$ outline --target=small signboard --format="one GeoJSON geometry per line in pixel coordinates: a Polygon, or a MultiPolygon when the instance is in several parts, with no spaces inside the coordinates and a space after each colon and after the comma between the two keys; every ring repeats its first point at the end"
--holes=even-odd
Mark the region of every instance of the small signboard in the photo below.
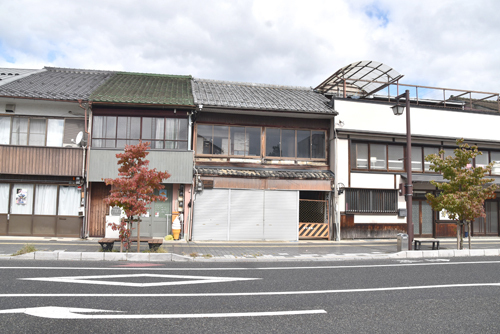
{"type": "Polygon", "coordinates": [[[115,207],[112,207],[111,212],[111,216],[120,216],[121,214],[121,208],[117,206],[113,206],[115,207]]]}

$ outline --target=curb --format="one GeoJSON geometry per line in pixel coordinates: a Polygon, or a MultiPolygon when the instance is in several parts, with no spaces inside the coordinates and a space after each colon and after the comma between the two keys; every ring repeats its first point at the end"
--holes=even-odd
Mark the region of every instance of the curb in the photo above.
{"type": "Polygon", "coordinates": [[[405,259],[467,257],[496,256],[500,256],[500,249],[465,249],[463,250],[439,250],[407,251],[385,254],[371,254],[367,253],[352,255],[345,255],[341,254],[335,255],[330,254],[323,256],[299,256],[295,257],[273,256],[268,255],[260,257],[237,257],[230,255],[226,255],[223,257],[212,257],[210,258],[185,256],[173,253],[124,253],[102,252],[55,252],[39,251],[16,256],[0,256],[0,260],[50,260],[73,261],[116,261],[139,262],[249,262],[292,262],[315,261],[334,261],[357,260],[390,259],[405,259]]]}

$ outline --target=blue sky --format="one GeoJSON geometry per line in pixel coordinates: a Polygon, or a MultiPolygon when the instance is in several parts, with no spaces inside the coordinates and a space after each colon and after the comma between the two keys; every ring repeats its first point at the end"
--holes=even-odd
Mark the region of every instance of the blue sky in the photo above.
{"type": "Polygon", "coordinates": [[[348,64],[361,60],[372,60],[384,63],[404,75],[403,83],[497,92],[498,82],[500,67],[500,21],[495,14],[500,12],[500,2],[492,0],[454,1],[339,0],[321,1],[283,0],[265,1],[201,0],[181,1],[88,0],[84,2],[59,0],[19,0],[0,2],[0,12],[7,13],[0,21],[0,67],[37,69],[46,66],[175,74],[189,74],[199,78],[314,87],[338,69],[348,64]]]}

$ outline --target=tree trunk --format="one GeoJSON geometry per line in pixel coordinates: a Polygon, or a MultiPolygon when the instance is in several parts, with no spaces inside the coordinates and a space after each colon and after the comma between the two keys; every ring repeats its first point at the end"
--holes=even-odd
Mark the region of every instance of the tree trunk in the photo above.
{"type": "Polygon", "coordinates": [[[457,228],[457,250],[461,249],[460,248],[460,225],[458,220],[456,224],[457,228]]]}
{"type": "Polygon", "coordinates": [[[461,220],[460,223],[460,248],[458,249],[463,250],[463,244],[464,228],[464,220],[461,220]]]}
{"type": "Polygon", "coordinates": [[[472,227],[471,221],[468,221],[468,237],[469,251],[471,248],[471,225],[472,227]]]}
{"type": "Polygon", "coordinates": [[[137,222],[138,227],[137,230],[137,253],[140,253],[140,225],[141,219],[139,218],[137,222]]]}

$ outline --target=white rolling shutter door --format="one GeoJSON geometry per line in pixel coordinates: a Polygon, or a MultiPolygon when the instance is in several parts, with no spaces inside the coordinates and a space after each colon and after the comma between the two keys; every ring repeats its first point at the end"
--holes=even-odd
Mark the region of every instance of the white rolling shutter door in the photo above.
{"type": "Polygon", "coordinates": [[[264,239],[269,240],[279,240],[298,241],[298,224],[299,214],[298,210],[299,206],[299,191],[265,191],[264,214],[264,239]]]}
{"type": "Polygon", "coordinates": [[[229,240],[263,240],[263,213],[264,191],[260,190],[236,190],[232,189],[230,196],[230,215],[229,240]]]}
{"type": "Polygon", "coordinates": [[[228,240],[228,224],[229,212],[228,208],[229,200],[229,189],[207,189],[197,195],[194,210],[193,222],[192,239],[195,240],[228,240]]]}

